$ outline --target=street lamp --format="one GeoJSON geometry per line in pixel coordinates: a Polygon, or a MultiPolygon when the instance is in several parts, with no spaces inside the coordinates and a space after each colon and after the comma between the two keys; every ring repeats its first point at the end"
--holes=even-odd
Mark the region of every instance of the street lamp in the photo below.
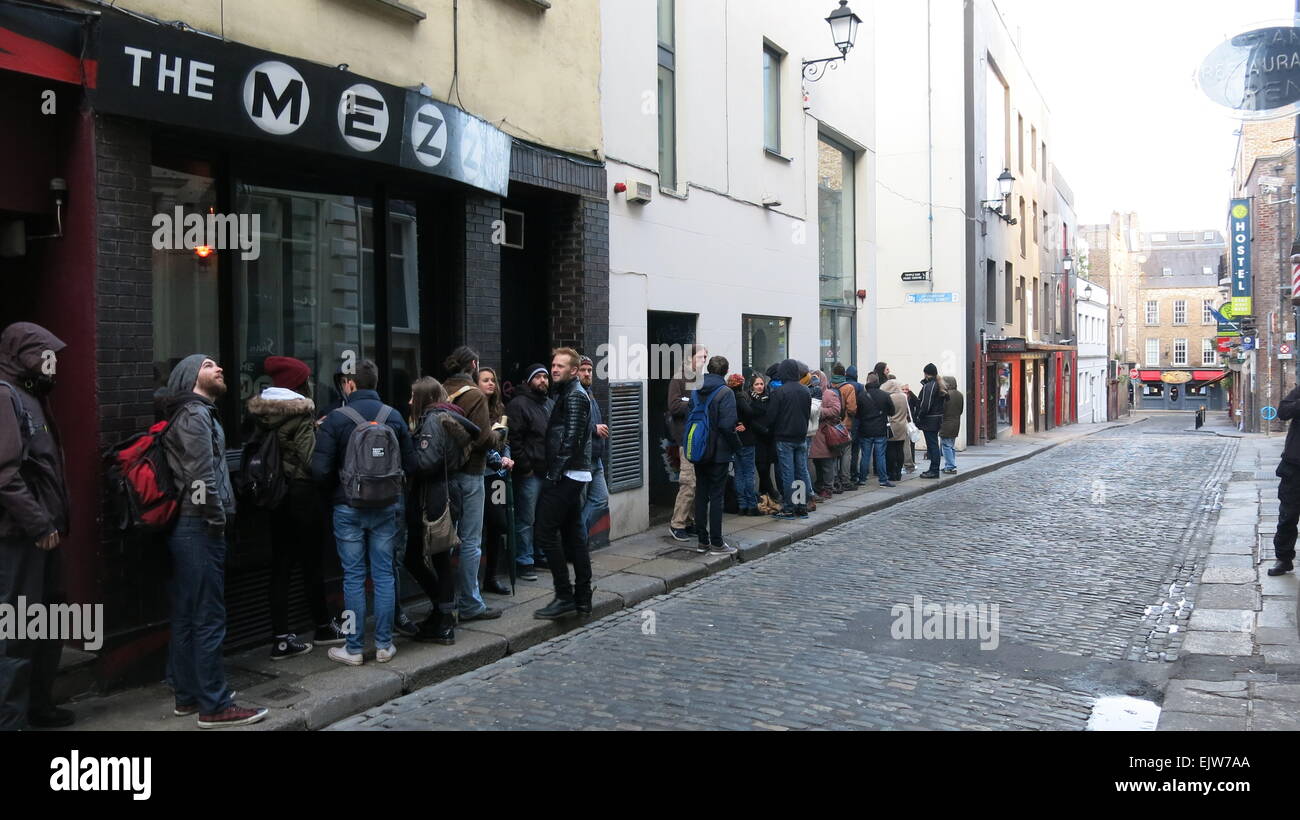
{"type": "Polygon", "coordinates": [[[1017,225],[1018,220],[1008,217],[1005,212],[1007,208],[1007,199],[1010,195],[1015,178],[1008,169],[1004,169],[997,179],[999,198],[997,199],[983,201],[981,205],[990,212],[995,214],[1010,225],[1017,225]]]}
{"type": "Polygon", "coordinates": [[[1085,287],[1083,294],[1084,300],[1089,302],[1092,300],[1093,290],[1091,284],[1090,284],[1085,287]]]}
{"type": "Polygon", "coordinates": [[[847,54],[854,47],[859,27],[862,21],[848,6],[847,0],[839,0],[839,6],[825,19],[831,29],[833,41],[840,52],[840,56],[803,62],[803,75],[808,82],[816,82],[823,76],[827,68],[838,68],[837,62],[847,59],[847,54]]]}
{"type": "Polygon", "coordinates": [[[1067,250],[1066,254],[1063,261],[1063,269],[1067,274],[1072,272],[1074,265],[1074,261],[1070,252],[1067,250]]]}
{"type": "Polygon", "coordinates": [[[1122,328],[1125,326],[1125,318],[1122,310],[1121,310],[1118,317],[1117,322],[1117,327],[1122,328]]]}

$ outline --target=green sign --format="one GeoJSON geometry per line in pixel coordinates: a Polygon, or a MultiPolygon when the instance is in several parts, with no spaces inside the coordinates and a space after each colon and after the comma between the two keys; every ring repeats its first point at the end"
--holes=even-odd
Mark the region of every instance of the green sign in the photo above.
{"type": "MultiPolygon", "coordinates": [[[[1242,336],[1237,326],[1220,322],[1217,326],[1217,337],[1233,338],[1242,336]]],[[[1231,302],[1222,305],[1219,309],[1219,313],[1224,317],[1230,320],[1234,320],[1236,315],[1234,311],[1231,302]]]]}

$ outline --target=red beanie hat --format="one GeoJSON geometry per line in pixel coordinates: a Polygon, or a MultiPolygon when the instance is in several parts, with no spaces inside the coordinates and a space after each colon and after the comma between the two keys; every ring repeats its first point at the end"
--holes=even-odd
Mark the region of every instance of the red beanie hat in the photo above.
{"type": "Polygon", "coordinates": [[[311,377],[310,368],[302,361],[292,357],[272,356],[266,358],[264,364],[265,371],[271,378],[275,387],[290,389],[296,389],[309,381],[311,377]]]}

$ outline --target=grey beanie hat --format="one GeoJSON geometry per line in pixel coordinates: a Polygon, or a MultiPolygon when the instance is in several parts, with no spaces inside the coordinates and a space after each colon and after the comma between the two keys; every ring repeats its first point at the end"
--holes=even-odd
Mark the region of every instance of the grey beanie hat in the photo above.
{"type": "Polygon", "coordinates": [[[168,380],[168,393],[174,396],[192,392],[197,382],[198,375],[204,361],[210,359],[216,361],[214,357],[201,353],[197,353],[183,358],[173,369],[168,380]]]}

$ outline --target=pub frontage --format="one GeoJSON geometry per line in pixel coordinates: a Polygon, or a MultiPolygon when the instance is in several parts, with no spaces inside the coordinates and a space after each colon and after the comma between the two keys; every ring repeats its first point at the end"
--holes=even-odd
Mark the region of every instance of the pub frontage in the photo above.
{"type": "MultiPolygon", "coordinates": [[[[403,410],[411,382],[423,375],[444,376],[440,362],[458,344],[469,344],[509,383],[559,343],[590,352],[608,337],[608,210],[603,162],[525,142],[418,88],[401,88],[330,67],[104,8],[102,14],[8,5],[0,10],[0,44],[25,46],[0,52],[0,98],[20,113],[16,127],[0,133],[0,178],[17,182],[0,190],[0,273],[15,295],[0,306],[0,324],[23,320],[42,322],[67,342],[53,405],[64,435],[74,519],[63,562],[69,601],[104,604],[108,633],[95,673],[105,686],[158,677],[167,640],[166,551],[159,543],[123,538],[105,519],[99,452],[151,425],[159,392],[176,362],[195,351],[213,355],[224,367],[229,390],[221,406],[232,470],[250,427],[244,403],[271,382],[262,365],[268,356],[294,356],[312,367],[314,399],[321,414],[340,403],[334,377],[347,363],[370,357],[378,363],[384,400],[403,410]],[[41,114],[42,93],[55,90],[57,113],[41,114]]],[[[269,546],[257,515],[240,515],[227,569],[228,646],[233,649],[269,640],[269,546]]],[[[306,618],[305,601],[292,599],[294,619],[306,618]]],[[[597,398],[606,403],[607,385],[596,383],[597,398]]]]}

